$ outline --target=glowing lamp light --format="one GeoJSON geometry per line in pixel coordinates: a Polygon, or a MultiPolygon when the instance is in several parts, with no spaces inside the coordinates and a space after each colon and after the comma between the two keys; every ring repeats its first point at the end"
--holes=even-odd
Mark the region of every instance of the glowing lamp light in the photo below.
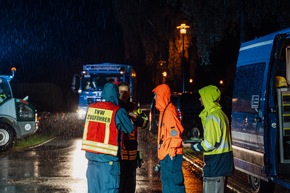
{"type": "Polygon", "coordinates": [[[134,71],[132,71],[132,77],[136,77],[136,72],[134,71]]]}
{"type": "Polygon", "coordinates": [[[167,76],[167,72],[165,71],[161,73],[163,74],[162,75],[165,77],[167,76]]]}
{"type": "Polygon", "coordinates": [[[185,33],[186,35],[187,30],[185,30],[191,26],[187,26],[187,25],[183,23],[179,26],[177,26],[177,29],[180,29],[180,34],[184,35],[185,33]]]}

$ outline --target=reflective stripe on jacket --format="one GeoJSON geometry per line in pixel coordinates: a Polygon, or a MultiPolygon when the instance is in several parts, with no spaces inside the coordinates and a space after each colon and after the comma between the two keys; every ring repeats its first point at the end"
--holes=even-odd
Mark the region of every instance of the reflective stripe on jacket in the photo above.
{"type": "Polygon", "coordinates": [[[137,148],[138,144],[137,139],[137,128],[138,127],[134,126],[134,130],[129,134],[122,134],[122,148],[121,155],[122,160],[136,160],[137,156],[137,148]]]}
{"type": "Polygon", "coordinates": [[[204,151],[204,155],[210,155],[219,154],[227,152],[232,151],[232,147],[229,128],[229,123],[228,119],[222,110],[218,110],[207,116],[204,126],[204,135],[206,135],[205,139],[201,142],[201,146],[203,147],[204,151]]]}
{"type": "MultiPolygon", "coordinates": [[[[137,131],[136,120],[135,123],[132,119],[132,122],[134,126],[134,128],[132,132],[128,134],[126,134],[122,132],[122,143],[121,148],[122,146],[121,153],[121,159],[124,160],[136,160],[137,156],[137,145],[138,147],[137,140],[137,131]]],[[[135,104],[135,103],[129,101],[126,103],[122,102],[124,101],[119,101],[119,105],[126,110],[127,114],[132,113],[137,109],[137,106],[135,104]]]]}
{"type": "Polygon", "coordinates": [[[118,130],[115,123],[115,116],[120,107],[117,106],[111,102],[99,102],[90,105],[88,109],[87,114],[84,130],[82,144],[82,150],[89,152],[97,153],[102,154],[107,154],[111,155],[116,156],[118,152],[118,130]]]}

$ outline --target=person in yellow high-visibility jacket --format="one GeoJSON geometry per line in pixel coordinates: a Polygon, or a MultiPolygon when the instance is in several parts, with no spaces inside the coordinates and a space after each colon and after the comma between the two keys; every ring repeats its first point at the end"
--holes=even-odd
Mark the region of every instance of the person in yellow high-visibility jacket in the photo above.
{"type": "Polygon", "coordinates": [[[226,188],[227,176],[232,175],[234,171],[234,167],[233,154],[231,140],[229,121],[225,113],[223,112],[219,103],[221,96],[221,92],[216,86],[210,85],[204,87],[199,90],[201,105],[204,106],[204,110],[200,114],[199,116],[201,119],[204,131],[204,139],[200,143],[192,144],[191,148],[195,151],[203,152],[204,156],[203,179],[203,193],[224,193],[226,188]]]}

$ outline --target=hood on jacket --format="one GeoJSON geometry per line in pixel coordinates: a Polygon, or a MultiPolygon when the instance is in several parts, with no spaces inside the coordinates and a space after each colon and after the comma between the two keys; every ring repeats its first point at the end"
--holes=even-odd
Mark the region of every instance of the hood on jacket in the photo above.
{"type": "Polygon", "coordinates": [[[155,101],[156,101],[155,105],[158,110],[162,112],[170,101],[171,93],[169,86],[166,84],[160,84],[151,91],[155,93],[155,101]]]}
{"type": "Polygon", "coordinates": [[[118,105],[119,95],[118,88],[115,84],[111,83],[106,83],[104,86],[101,96],[102,99],[108,102],[111,102],[115,104],[116,105],[118,105]]]}
{"type": "Polygon", "coordinates": [[[219,103],[221,97],[221,93],[219,89],[215,86],[211,85],[209,85],[202,88],[198,91],[200,95],[205,109],[209,110],[214,107],[216,106],[220,106],[219,103]]]}

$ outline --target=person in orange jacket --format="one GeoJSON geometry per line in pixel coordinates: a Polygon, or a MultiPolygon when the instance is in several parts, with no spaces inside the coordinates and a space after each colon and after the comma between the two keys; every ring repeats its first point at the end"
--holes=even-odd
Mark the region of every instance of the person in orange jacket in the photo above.
{"type": "Polygon", "coordinates": [[[177,116],[177,110],[175,106],[170,102],[171,92],[169,86],[166,84],[162,84],[154,88],[152,92],[154,92],[155,96],[155,106],[158,111],[160,111],[159,121],[158,128],[158,157],[160,161],[160,167],[162,187],[162,192],[165,193],[173,192],[176,193],[185,193],[184,180],[182,169],[182,156],[183,152],[182,147],[182,133],[184,129],[179,120],[177,116]]]}

